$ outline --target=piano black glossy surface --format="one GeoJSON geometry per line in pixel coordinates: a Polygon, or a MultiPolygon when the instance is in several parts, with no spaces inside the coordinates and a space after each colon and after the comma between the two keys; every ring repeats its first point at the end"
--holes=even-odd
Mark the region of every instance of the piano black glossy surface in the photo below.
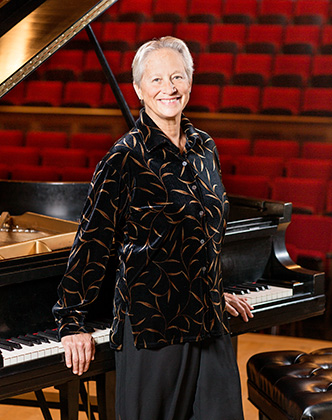
{"type": "MultiPolygon", "coordinates": [[[[256,305],[254,311],[255,317],[247,323],[238,318],[230,317],[231,332],[233,336],[303,319],[323,313],[325,301],[324,290],[324,274],[307,270],[297,265],[289,258],[285,245],[285,231],[291,220],[291,204],[252,200],[239,197],[230,197],[231,207],[231,216],[226,233],[223,255],[224,283],[229,286],[260,279],[272,285],[281,285],[295,290],[292,297],[256,305]]],[[[51,309],[57,298],[56,288],[65,270],[69,249],[38,255],[34,255],[0,261],[0,338],[8,338],[53,328],[55,327],[51,309]]],[[[70,383],[70,390],[76,389],[78,381],[64,365],[63,354],[0,369],[1,387],[0,398],[6,398],[21,393],[59,384],[66,388],[70,383]]],[[[89,320],[110,319],[112,309],[110,304],[113,292],[109,282],[104,282],[98,300],[90,307],[89,320]]],[[[106,343],[97,348],[97,357],[84,377],[93,377],[114,369],[113,354],[106,343]]],[[[82,193],[82,184],[77,185],[77,196],[71,184],[62,184],[63,190],[67,187],[76,200],[77,208],[81,209],[85,198],[82,193]]],[[[54,183],[43,184],[45,195],[43,205],[47,206],[48,199],[52,201],[54,183]]],[[[17,208],[21,208],[20,199],[15,200],[17,208]]],[[[80,212],[71,214],[76,221],[80,212]]],[[[63,419],[77,418],[75,414],[70,417],[62,416],[63,419]]],[[[111,269],[106,276],[113,276],[111,269]]],[[[60,217],[64,212],[59,207],[60,217]]],[[[84,184],[87,192],[88,184],[84,184]]]]}

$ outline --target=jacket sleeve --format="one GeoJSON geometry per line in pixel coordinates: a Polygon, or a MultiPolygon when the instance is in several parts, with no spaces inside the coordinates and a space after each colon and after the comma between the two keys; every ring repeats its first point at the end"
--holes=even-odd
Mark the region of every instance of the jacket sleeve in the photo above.
{"type": "Polygon", "coordinates": [[[100,163],[97,167],[91,182],[86,202],[83,209],[79,226],[70,254],[65,274],[58,288],[58,295],[59,299],[52,309],[58,328],[60,337],[80,332],[86,332],[84,322],[88,306],[97,298],[109,259],[112,254],[116,233],[119,229],[128,197],[126,185],[120,171],[112,163],[112,158],[100,163]]]}

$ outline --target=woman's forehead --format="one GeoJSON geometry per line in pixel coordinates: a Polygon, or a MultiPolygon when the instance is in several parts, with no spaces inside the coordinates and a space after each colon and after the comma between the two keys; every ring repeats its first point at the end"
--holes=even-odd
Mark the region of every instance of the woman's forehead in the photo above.
{"type": "Polygon", "coordinates": [[[173,49],[169,48],[164,48],[156,50],[155,50],[149,53],[146,58],[145,61],[145,68],[157,66],[161,67],[160,66],[160,62],[162,61],[167,63],[181,65],[182,68],[184,68],[184,61],[182,55],[177,51],[173,49]]]}

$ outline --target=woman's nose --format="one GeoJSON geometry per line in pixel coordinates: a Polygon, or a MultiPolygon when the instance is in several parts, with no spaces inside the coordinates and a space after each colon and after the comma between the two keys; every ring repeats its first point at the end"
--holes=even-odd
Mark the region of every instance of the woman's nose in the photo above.
{"type": "Polygon", "coordinates": [[[172,81],[170,81],[165,84],[165,93],[169,93],[171,94],[175,92],[176,90],[176,88],[172,81]]]}

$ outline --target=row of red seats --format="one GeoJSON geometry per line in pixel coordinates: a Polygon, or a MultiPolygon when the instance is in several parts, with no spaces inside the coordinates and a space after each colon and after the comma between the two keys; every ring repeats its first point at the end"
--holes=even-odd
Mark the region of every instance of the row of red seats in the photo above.
{"type": "Polygon", "coordinates": [[[62,131],[29,131],[25,134],[22,130],[9,129],[9,130],[4,129],[0,131],[0,147],[7,146],[19,146],[36,147],[41,149],[46,147],[51,148],[65,148],[82,149],[88,152],[92,150],[99,150],[106,151],[111,147],[114,142],[113,137],[107,133],[99,133],[81,132],[69,134],[62,131]]]}
{"type": "MultiPolygon", "coordinates": [[[[190,100],[187,106],[187,111],[236,113],[250,113],[296,115],[332,116],[332,88],[321,88],[309,87],[305,88],[266,86],[262,88],[258,86],[228,85],[221,87],[217,85],[204,85],[194,84],[190,100]]],[[[57,81],[31,81],[26,83],[26,88],[24,82],[18,85],[1,100],[1,104],[64,107],[118,108],[118,104],[109,86],[94,82],[69,82],[65,84],[57,81]]],[[[141,105],[131,83],[123,83],[118,85],[131,109],[139,109],[141,105]]]]}
{"type": "Polygon", "coordinates": [[[228,155],[223,155],[220,157],[222,172],[223,173],[246,175],[262,175],[270,177],[271,179],[282,176],[293,177],[328,180],[332,180],[332,160],[328,159],[298,158],[291,158],[285,159],[281,157],[251,156],[243,156],[235,157],[228,155]]]}
{"type": "Polygon", "coordinates": [[[286,231],[286,243],[287,249],[292,259],[300,265],[314,270],[325,271],[327,276],[331,275],[332,235],[332,218],[327,216],[317,215],[293,214],[291,222],[286,231]]]}
{"type": "MultiPolygon", "coordinates": [[[[232,24],[228,23],[217,23],[212,25],[207,23],[193,23],[181,22],[176,24],[168,22],[148,22],[140,24],[133,22],[95,22],[92,27],[104,50],[112,50],[129,51],[134,50],[144,42],[153,38],[168,35],[176,36],[186,41],[193,53],[210,52],[253,52],[257,53],[264,52],[274,54],[278,52],[289,53],[306,53],[311,54],[319,52],[326,54],[331,54],[332,34],[332,24],[320,25],[296,25],[290,24],[285,26],[276,24],[253,24],[249,26],[239,23],[232,24]]],[[[81,48],[86,49],[91,47],[87,34],[83,30],[68,44],[67,48],[81,48]]]]}
{"type": "Polygon", "coordinates": [[[88,151],[81,148],[80,149],[53,147],[46,147],[42,148],[38,147],[0,146],[0,164],[11,167],[19,162],[27,165],[40,166],[59,168],[67,167],[94,168],[97,163],[105,155],[107,151],[99,149],[92,149],[88,151]]]}
{"type": "Polygon", "coordinates": [[[282,23],[292,20],[296,22],[311,22],[322,23],[331,18],[331,10],[329,0],[210,0],[208,5],[200,0],[169,0],[166,2],[162,2],[154,0],[142,0],[138,3],[134,0],[128,0],[125,2],[120,2],[111,7],[105,14],[105,19],[124,21],[132,20],[139,21],[153,20],[162,21],[181,21],[186,20],[195,22],[197,21],[216,22],[221,20],[227,22],[243,22],[248,23],[256,21],[280,22],[282,23]]]}
{"type": "MultiPolygon", "coordinates": [[[[235,54],[231,53],[202,53],[196,58],[194,79],[197,84],[214,84],[221,85],[229,83],[243,85],[265,85],[301,87],[305,85],[310,85],[316,87],[332,87],[332,55],[284,54],[277,55],[246,53],[235,54]]],[[[103,71],[94,51],[85,52],[81,50],[62,50],[57,53],[36,72],[34,78],[39,80],[78,81],[105,82],[103,71]]],[[[132,81],[131,64],[135,53],[131,51],[122,53],[118,51],[109,51],[104,54],[119,83],[132,81]]]]}
{"type": "Polygon", "coordinates": [[[274,157],[283,159],[300,158],[307,159],[330,160],[332,161],[332,143],[328,142],[310,141],[305,141],[301,143],[299,141],[293,140],[256,139],[252,141],[245,138],[222,138],[218,137],[214,138],[220,157],[230,156],[236,158],[243,156],[274,157]]]}
{"type": "Polygon", "coordinates": [[[332,214],[332,182],[319,179],[296,178],[286,177],[277,177],[271,180],[270,177],[262,175],[241,175],[225,174],[223,177],[223,182],[229,194],[233,194],[262,199],[270,199],[278,201],[293,203],[293,210],[295,213],[332,214]]]}
{"type": "MultiPolygon", "coordinates": [[[[241,157],[269,157],[280,158],[284,161],[293,158],[325,160],[332,160],[332,143],[315,141],[306,141],[301,143],[295,140],[256,139],[252,141],[245,138],[233,138],[215,137],[214,140],[221,158],[230,157],[234,159],[241,157]]],[[[22,130],[6,129],[0,131],[0,143],[1,147],[14,146],[24,146],[41,149],[45,148],[63,148],[83,149],[88,153],[93,150],[107,151],[116,140],[109,133],[79,132],[70,134],[62,131],[29,131],[25,134],[22,130]]]]}

